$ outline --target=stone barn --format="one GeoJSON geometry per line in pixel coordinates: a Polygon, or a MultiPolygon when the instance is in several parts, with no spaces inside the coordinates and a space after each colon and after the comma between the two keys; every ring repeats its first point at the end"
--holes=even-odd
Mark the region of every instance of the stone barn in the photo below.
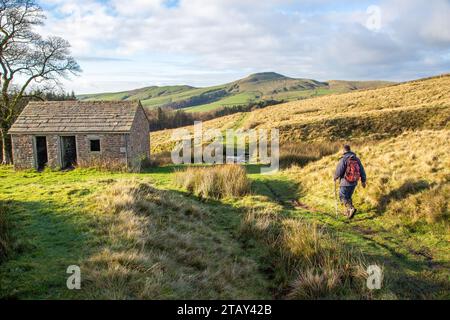
{"type": "Polygon", "coordinates": [[[139,169],[143,159],[150,157],[150,139],[148,119],[140,102],[93,102],[66,101],[62,102],[30,102],[24,109],[9,131],[12,139],[14,165],[16,169],[25,169],[34,168],[41,171],[44,167],[67,169],[77,165],[82,167],[97,166],[102,166],[110,168],[126,168],[130,170],[139,169]]]}

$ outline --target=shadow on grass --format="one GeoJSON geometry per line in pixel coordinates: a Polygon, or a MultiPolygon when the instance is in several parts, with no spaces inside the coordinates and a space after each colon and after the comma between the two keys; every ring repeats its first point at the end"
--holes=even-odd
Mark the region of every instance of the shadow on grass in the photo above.
{"type": "Polygon", "coordinates": [[[414,194],[420,193],[420,192],[430,188],[430,184],[427,181],[421,180],[417,181],[406,181],[403,185],[398,188],[393,190],[379,199],[378,210],[379,213],[383,213],[386,209],[389,204],[393,201],[398,201],[403,200],[414,194]]]}
{"type": "Polygon", "coordinates": [[[66,284],[67,276],[66,271],[68,266],[80,264],[81,258],[90,254],[86,242],[88,238],[88,225],[76,219],[76,211],[72,208],[63,208],[47,202],[7,200],[2,203],[8,207],[8,220],[10,224],[8,249],[6,258],[0,266],[0,299],[44,299],[48,297],[62,299],[73,297],[73,293],[68,290],[66,284]]]}
{"type": "Polygon", "coordinates": [[[383,255],[363,252],[367,259],[370,263],[382,265],[384,269],[383,282],[381,294],[387,294],[389,299],[414,300],[445,299],[449,299],[450,283],[446,277],[444,272],[440,274],[430,272],[430,270],[439,270],[437,269],[447,270],[450,266],[448,262],[444,261],[426,261],[415,259],[411,256],[397,253],[387,246],[383,245],[382,247],[390,252],[393,257],[387,257],[383,255]]]}

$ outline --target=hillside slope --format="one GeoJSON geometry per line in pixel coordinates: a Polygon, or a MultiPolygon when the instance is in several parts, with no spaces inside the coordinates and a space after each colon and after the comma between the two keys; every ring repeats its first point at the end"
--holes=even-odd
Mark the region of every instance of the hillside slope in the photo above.
{"type": "MultiPolygon", "coordinates": [[[[383,88],[340,94],[293,102],[273,106],[247,113],[243,113],[216,119],[203,123],[204,128],[214,128],[219,129],[240,127],[245,129],[254,128],[279,128],[281,143],[305,141],[359,141],[378,140],[398,135],[407,130],[450,128],[450,74],[441,77],[419,80],[383,88]]],[[[171,130],[152,133],[152,150],[156,152],[169,150],[171,145],[170,140],[171,130]]]]}
{"type": "Polygon", "coordinates": [[[383,261],[385,270],[387,298],[428,299],[437,298],[446,299],[450,298],[450,172],[450,150],[448,144],[450,137],[450,130],[426,130],[406,133],[379,143],[358,147],[356,151],[364,164],[368,178],[368,184],[366,189],[358,187],[353,201],[359,213],[350,224],[335,218],[335,200],[333,190],[333,172],[340,155],[336,154],[322,159],[303,168],[294,167],[282,174],[298,184],[300,192],[298,198],[301,208],[298,215],[304,217],[306,208],[308,219],[325,223],[375,261],[383,261]]]}
{"type": "Polygon", "coordinates": [[[323,82],[307,79],[294,79],[272,72],[254,74],[242,79],[226,84],[203,88],[197,88],[189,86],[170,86],[158,87],[154,86],[123,92],[82,95],[78,98],[82,100],[141,100],[144,106],[149,107],[168,106],[178,109],[185,109],[192,112],[199,111],[208,111],[227,106],[245,105],[249,103],[268,100],[288,101],[302,99],[317,96],[368,88],[373,88],[392,84],[384,81],[337,81],[323,82]]]}

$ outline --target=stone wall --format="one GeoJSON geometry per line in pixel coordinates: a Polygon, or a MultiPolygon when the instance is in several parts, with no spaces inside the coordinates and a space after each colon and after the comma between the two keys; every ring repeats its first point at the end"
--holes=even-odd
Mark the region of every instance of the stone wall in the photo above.
{"type": "Polygon", "coordinates": [[[139,169],[143,158],[150,158],[150,138],[149,123],[142,107],[139,107],[136,113],[135,121],[134,121],[129,137],[129,145],[128,160],[130,168],[135,169],[139,169]]]}
{"type": "MultiPolygon", "coordinates": [[[[130,134],[80,134],[76,135],[77,158],[78,165],[82,167],[99,166],[106,168],[113,169],[120,168],[139,169],[143,158],[150,158],[150,142],[149,125],[143,109],[139,107],[130,134]],[[93,138],[100,140],[100,152],[95,152],[91,151],[90,142],[93,138]]],[[[34,135],[20,135],[12,134],[14,164],[16,169],[24,169],[35,168],[35,156],[34,135]]],[[[59,135],[38,135],[46,137],[48,158],[48,166],[52,168],[56,169],[61,167],[61,152],[60,148],[59,135]]]]}
{"type": "Polygon", "coordinates": [[[78,164],[83,167],[92,166],[117,167],[127,167],[127,139],[125,134],[84,134],[76,136],[77,144],[77,152],[78,164]],[[90,139],[100,139],[100,152],[94,152],[90,150],[90,139]]]}
{"type": "MultiPolygon", "coordinates": [[[[31,169],[36,167],[37,159],[35,159],[35,143],[33,135],[17,135],[12,135],[13,151],[13,160],[15,168],[20,170],[23,169],[31,169]]],[[[45,136],[47,144],[48,166],[55,169],[60,167],[59,151],[58,142],[58,135],[38,135],[41,136],[45,136]]]]}
{"type": "Polygon", "coordinates": [[[27,169],[34,168],[35,164],[34,163],[34,157],[33,136],[29,135],[11,135],[12,140],[13,160],[15,168],[20,170],[23,169],[27,169]]]}
{"type": "Polygon", "coordinates": [[[48,135],[46,136],[47,144],[48,162],[48,166],[53,169],[57,169],[61,167],[60,155],[59,144],[59,137],[56,135],[48,135]]]}

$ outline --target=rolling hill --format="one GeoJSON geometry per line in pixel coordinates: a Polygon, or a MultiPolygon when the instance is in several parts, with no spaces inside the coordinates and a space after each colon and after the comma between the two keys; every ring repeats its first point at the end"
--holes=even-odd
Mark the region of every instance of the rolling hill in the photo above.
{"type": "Polygon", "coordinates": [[[251,102],[256,102],[268,100],[287,101],[293,101],[318,96],[384,86],[392,84],[384,81],[338,81],[320,82],[315,80],[290,78],[274,72],[266,72],[251,75],[245,78],[227,84],[203,88],[197,88],[185,85],[160,87],[154,86],[123,92],[82,95],[77,98],[81,100],[140,100],[144,106],[149,108],[167,106],[177,109],[184,109],[190,112],[200,112],[213,110],[221,107],[241,105],[245,105],[251,102]]]}
{"type": "MultiPolygon", "coordinates": [[[[413,81],[376,89],[324,96],[311,99],[286,103],[246,113],[239,113],[205,122],[203,126],[208,129],[213,128],[223,130],[230,128],[279,128],[281,143],[295,143],[303,141],[356,141],[379,140],[396,136],[408,130],[449,128],[450,118],[450,75],[413,81]]],[[[152,152],[168,151],[172,145],[170,141],[171,129],[152,133],[152,152]]]]}

